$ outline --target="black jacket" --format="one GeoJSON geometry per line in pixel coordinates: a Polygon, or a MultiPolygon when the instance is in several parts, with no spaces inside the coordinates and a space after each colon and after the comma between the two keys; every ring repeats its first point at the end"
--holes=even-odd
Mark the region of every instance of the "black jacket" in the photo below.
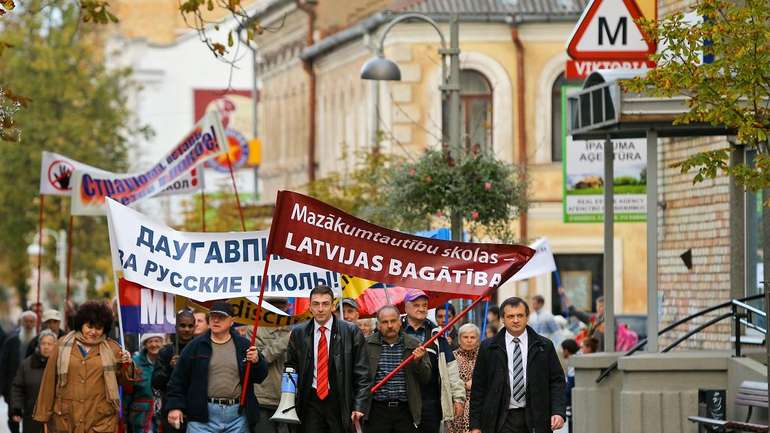
{"type": "MultiPolygon", "coordinates": [[[[420,389],[420,385],[429,382],[431,375],[431,364],[427,352],[424,357],[419,361],[412,361],[404,368],[407,390],[408,403],[414,424],[417,426],[421,423],[422,403],[422,399],[420,389]]],[[[377,371],[381,355],[383,342],[382,336],[379,332],[375,332],[367,338],[367,349],[370,365],[369,375],[370,383],[370,387],[375,385],[374,381],[377,371]]],[[[419,340],[401,331],[400,335],[403,340],[404,350],[401,359],[402,361],[412,354],[413,351],[420,346],[419,340]]],[[[367,408],[370,410],[373,394],[369,393],[369,398],[367,408]]],[[[374,423],[378,420],[370,420],[374,423]]]]}
{"type": "MultiPolygon", "coordinates": [[[[151,382],[151,386],[161,394],[161,421],[164,432],[185,431],[185,426],[178,430],[173,428],[167,421],[167,416],[168,411],[166,407],[167,395],[167,387],[172,374],[173,369],[170,364],[171,360],[175,354],[175,343],[170,343],[163,347],[159,352],[152,375],[151,382]]],[[[179,353],[181,353],[186,345],[180,343],[179,348],[179,353]]]]}
{"type": "MultiPolygon", "coordinates": [[[[164,346],[159,352],[155,364],[151,380],[152,388],[158,390],[163,397],[167,392],[167,387],[172,374],[173,369],[170,364],[171,360],[175,354],[175,343],[171,343],[164,346]]],[[[186,344],[179,343],[179,353],[181,354],[186,346],[186,344]]]]}
{"type": "Polygon", "coordinates": [[[20,365],[12,384],[11,394],[12,393],[10,413],[12,415],[23,416],[23,431],[26,433],[39,433],[43,432],[43,425],[32,419],[33,413],[44,371],[48,360],[38,353],[34,353],[23,361],[20,365]]]}
{"type": "MultiPolygon", "coordinates": [[[[365,339],[358,327],[351,323],[333,317],[330,347],[330,361],[335,369],[328,370],[335,375],[330,376],[331,392],[336,393],[340,408],[340,414],[344,429],[348,432],[351,428],[351,411],[357,411],[367,414],[366,407],[369,390],[369,361],[367,356],[365,339]]],[[[294,368],[298,376],[297,393],[296,398],[298,415],[301,421],[308,400],[307,396],[313,391],[312,387],[314,363],[313,339],[314,319],[304,324],[299,325],[292,330],[287,351],[287,360],[284,366],[294,368]]]]}
{"type": "Polygon", "coordinates": [[[11,385],[20,364],[20,358],[21,342],[19,336],[19,331],[17,330],[9,337],[5,341],[0,352],[0,394],[5,398],[7,402],[11,400],[11,385]]]}
{"type": "MultiPolygon", "coordinates": [[[[502,429],[509,405],[511,392],[509,378],[505,336],[507,330],[503,329],[495,337],[482,341],[473,373],[469,414],[470,422],[469,429],[481,429],[482,433],[497,433],[502,429]]],[[[566,420],[565,381],[563,370],[551,341],[527,327],[528,339],[526,403],[525,410],[528,432],[539,433],[551,432],[549,419],[554,415],[559,415],[566,420]]]]}
{"type": "MultiPolygon", "coordinates": [[[[180,409],[185,415],[187,420],[205,423],[208,422],[207,397],[208,387],[209,363],[212,355],[211,330],[192,340],[183,350],[171,376],[167,388],[166,411],[180,409]]],[[[243,378],[247,361],[245,360],[249,342],[231,329],[230,333],[236,349],[235,357],[238,364],[241,378],[243,378]]],[[[253,392],[247,392],[245,409],[249,426],[252,431],[259,418],[258,402],[253,392]]],[[[249,382],[246,386],[250,390],[254,384],[262,382],[267,375],[267,365],[261,354],[258,362],[251,367],[249,382]]],[[[245,410],[241,407],[241,413],[245,410]]]]}

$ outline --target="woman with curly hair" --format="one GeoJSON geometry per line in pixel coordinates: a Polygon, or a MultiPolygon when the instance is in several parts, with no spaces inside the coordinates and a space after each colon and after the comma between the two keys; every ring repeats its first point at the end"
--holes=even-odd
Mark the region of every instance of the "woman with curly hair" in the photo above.
{"type": "Polygon", "coordinates": [[[133,372],[131,356],[114,341],[106,337],[105,332],[112,328],[113,314],[109,306],[102,302],[88,301],[80,306],[75,315],[75,329],[59,340],[45,368],[33,419],[48,424],[49,432],[70,433],[114,432],[118,430],[118,412],[120,405],[118,384],[129,384],[133,372]]]}

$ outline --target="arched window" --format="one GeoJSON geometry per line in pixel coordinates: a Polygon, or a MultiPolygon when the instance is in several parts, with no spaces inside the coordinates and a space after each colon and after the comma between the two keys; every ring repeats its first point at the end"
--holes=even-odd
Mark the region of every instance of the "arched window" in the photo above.
{"type": "Polygon", "coordinates": [[[463,121],[462,133],[467,150],[480,151],[492,153],[493,109],[493,99],[492,88],[485,76],[474,70],[466,69],[461,71],[461,117],[463,121]]]}
{"type": "Polygon", "coordinates": [[[554,162],[561,162],[564,136],[565,132],[564,127],[564,108],[562,102],[562,95],[565,86],[578,86],[581,81],[567,80],[563,72],[553,82],[551,93],[551,160],[554,162]]]}
{"type": "MultiPolygon", "coordinates": [[[[467,151],[493,153],[492,133],[493,129],[493,89],[485,76],[476,70],[464,69],[460,73],[461,89],[461,110],[460,117],[462,121],[461,131],[462,141],[467,151]]],[[[448,113],[444,109],[444,129],[448,124],[448,113]]],[[[446,137],[446,130],[444,136],[446,137]]]]}

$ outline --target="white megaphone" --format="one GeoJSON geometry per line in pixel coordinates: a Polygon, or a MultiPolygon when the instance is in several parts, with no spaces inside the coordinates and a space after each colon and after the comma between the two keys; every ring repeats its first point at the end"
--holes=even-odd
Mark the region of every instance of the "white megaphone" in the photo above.
{"type": "Polygon", "coordinates": [[[270,420],[274,422],[280,422],[290,424],[301,424],[297,414],[295,402],[297,382],[297,374],[293,368],[287,367],[283,375],[281,390],[281,397],[279,405],[276,411],[270,420]]]}

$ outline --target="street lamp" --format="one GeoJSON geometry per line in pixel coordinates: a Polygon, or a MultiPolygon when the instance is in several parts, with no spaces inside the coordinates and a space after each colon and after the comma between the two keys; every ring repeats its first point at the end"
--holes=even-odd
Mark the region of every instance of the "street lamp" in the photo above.
{"type": "MultiPolygon", "coordinates": [[[[43,236],[52,236],[56,242],[56,259],[58,266],[59,281],[64,284],[66,280],[66,270],[67,258],[66,254],[67,248],[67,235],[66,231],[62,230],[57,231],[44,228],[42,230],[43,236]]],[[[27,254],[30,256],[43,256],[44,250],[39,247],[39,233],[36,233],[32,242],[27,249],[27,254]]]]}
{"type": "MultiPolygon", "coordinates": [[[[401,72],[396,64],[384,57],[384,42],[388,33],[396,24],[408,20],[418,20],[428,23],[438,32],[441,42],[441,47],[438,51],[442,58],[442,83],[440,87],[442,94],[442,101],[448,101],[448,123],[446,129],[448,137],[443,137],[449,143],[449,157],[459,158],[462,154],[461,141],[460,104],[459,26],[459,16],[453,15],[450,19],[449,25],[450,41],[449,48],[447,48],[446,38],[434,20],[424,14],[416,13],[408,13],[396,17],[384,28],[378,47],[377,56],[367,61],[361,69],[361,78],[370,80],[391,81],[401,81],[401,72]],[[447,74],[447,57],[449,61],[449,69],[447,74]]],[[[450,216],[452,240],[458,241],[462,240],[462,217],[458,211],[452,211],[450,216]]]]}

